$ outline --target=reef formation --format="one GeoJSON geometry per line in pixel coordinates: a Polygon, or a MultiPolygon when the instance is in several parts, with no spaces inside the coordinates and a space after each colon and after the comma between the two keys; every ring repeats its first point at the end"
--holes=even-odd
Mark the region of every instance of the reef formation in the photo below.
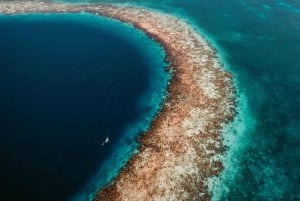
{"type": "Polygon", "coordinates": [[[216,51],[208,43],[189,23],[175,16],[140,7],[136,7],[105,4],[72,5],[68,4],[34,1],[14,1],[6,2],[0,1],[0,14],[14,14],[38,12],[61,12],[65,13],[82,12],[87,12],[115,19],[130,24],[144,32],[162,45],[165,51],[169,65],[168,69],[172,76],[167,92],[167,97],[160,111],[147,132],[141,135],[139,140],[140,149],[127,163],[113,181],[97,193],[94,201],[123,200],[137,201],[146,200],[166,200],[170,201],[185,200],[210,200],[210,195],[208,191],[208,179],[214,176],[218,176],[223,167],[219,156],[224,150],[222,139],[222,130],[225,125],[232,121],[235,115],[235,89],[232,75],[224,70],[216,55],[216,51]]]}

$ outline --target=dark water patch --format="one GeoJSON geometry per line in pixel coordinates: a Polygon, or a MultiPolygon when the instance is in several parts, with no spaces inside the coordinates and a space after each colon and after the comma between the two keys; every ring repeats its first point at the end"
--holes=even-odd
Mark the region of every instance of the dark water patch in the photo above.
{"type": "MultiPolygon", "coordinates": [[[[1,32],[0,45],[1,62],[0,67],[0,155],[1,162],[0,173],[0,200],[66,200],[80,190],[99,171],[99,167],[114,154],[118,154],[118,147],[119,139],[124,137],[124,130],[129,124],[139,128],[139,119],[146,119],[154,115],[162,99],[162,95],[168,79],[163,69],[164,65],[163,55],[160,49],[146,37],[135,31],[116,22],[85,14],[75,15],[46,14],[48,15],[0,16],[0,28],[1,32]],[[146,94],[159,97],[146,108],[139,103],[140,98],[146,94]],[[108,133],[110,142],[104,146],[100,146],[108,133]],[[149,43],[156,47],[147,47],[152,50],[146,50],[144,45],[149,43]],[[160,78],[159,82],[152,81],[160,78]]],[[[141,131],[131,132],[128,148],[141,131]]],[[[118,169],[120,165],[116,162],[110,165],[112,170],[118,169]]],[[[101,178],[97,183],[103,183],[108,178],[101,178]]]]}

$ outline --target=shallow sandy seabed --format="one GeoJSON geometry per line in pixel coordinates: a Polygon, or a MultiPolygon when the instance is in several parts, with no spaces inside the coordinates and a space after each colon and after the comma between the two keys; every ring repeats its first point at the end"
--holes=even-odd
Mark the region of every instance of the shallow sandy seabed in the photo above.
{"type": "Polygon", "coordinates": [[[116,19],[131,24],[137,28],[142,30],[161,44],[167,53],[167,59],[170,64],[169,69],[172,74],[172,79],[168,89],[168,96],[160,112],[152,124],[148,132],[142,135],[140,139],[140,149],[121,171],[119,175],[107,186],[96,194],[95,200],[99,201],[108,200],[148,201],[155,200],[159,201],[198,200],[210,200],[207,184],[208,178],[219,175],[223,167],[219,157],[224,150],[222,142],[222,128],[233,119],[235,112],[235,91],[232,76],[224,70],[218,61],[215,52],[197,31],[185,21],[164,13],[137,7],[119,6],[103,4],[99,5],[73,5],[45,2],[24,1],[20,2],[0,2],[0,13],[5,14],[40,12],[79,12],[84,11],[116,19]]]}

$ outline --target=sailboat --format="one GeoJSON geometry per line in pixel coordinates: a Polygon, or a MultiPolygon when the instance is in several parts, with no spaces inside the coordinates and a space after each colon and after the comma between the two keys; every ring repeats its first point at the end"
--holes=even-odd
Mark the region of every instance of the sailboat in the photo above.
{"type": "Polygon", "coordinates": [[[109,142],[109,138],[107,133],[106,138],[102,144],[101,142],[101,146],[103,146],[109,142]]]}

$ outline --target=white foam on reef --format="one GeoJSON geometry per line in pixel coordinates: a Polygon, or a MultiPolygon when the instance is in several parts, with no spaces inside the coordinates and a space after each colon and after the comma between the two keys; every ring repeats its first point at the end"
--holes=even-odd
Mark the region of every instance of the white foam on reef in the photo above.
{"type": "Polygon", "coordinates": [[[234,81],[237,91],[236,97],[237,99],[237,115],[233,121],[224,127],[222,132],[223,144],[227,149],[223,155],[219,154],[214,156],[216,160],[220,159],[222,161],[224,168],[220,175],[218,176],[208,178],[207,183],[208,189],[210,193],[212,201],[223,201],[229,191],[230,184],[234,182],[239,173],[239,156],[245,152],[247,148],[249,136],[255,127],[256,122],[250,110],[248,103],[248,99],[245,93],[242,88],[243,84],[239,84],[239,75],[235,72],[231,66],[227,61],[229,56],[225,50],[221,46],[217,44],[217,38],[210,34],[204,29],[200,25],[200,28],[196,20],[183,13],[176,13],[177,16],[182,19],[186,19],[188,22],[211,46],[216,48],[215,50],[217,55],[216,66],[222,66],[222,68],[231,73],[234,77],[234,81]]]}
{"type": "Polygon", "coordinates": [[[234,182],[235,178],[238,174],[240,165],[239,164],[238,156],[244,153],[248,145],[249,134],[255,126],[256,123],[253,117],[249,108],[247,98],[245,94],[238,92],[239,96],[237,110],[238,114],[233,122],[226,126],[223,131],[223,143],[228,149],[224,155],[219,155],[224,165],[224,169],[219,177],[213,177],[209,178],[207,184],[212,197],[211,200],[214,201],[221,201],[228,193],[230,184],[234,182]]]}
{"type": "Polygon", "coordinates": [[[206,109],[202,109],[196,108],[189,112],[190,117],[185,119],[182,124],[185,129],[186,127],[186,131],[185,134],[189,136],[194,135],[205,132],[204,127],[209,124],[211,120],[215,118],[216,114],[212,113],[211,112],[211,111],[205,108],[206,109]]]}
{"type": "Polygon", "coordinates": [[[245,151],[248,143],[249,135],[254,128],[256,123],[254,118],[251,113],[248,103],[247,97],[240,86],[238,74],[234,72],[231,66],[227,61],[228,55],[226,51],[222,47],[217,44],[217,38],[216,38],[210,34],[204,29],[198,26],[196,20],[190,17],[184,13],[175,13],[179,18],[184,19],[208,42],[211,46],[217,48],[215,49],[217,56],[218,60],[216,60],[216,67],[222,66],[222,68],[228,71],[234,75],[234,81],[237,91],[236,98],[237,96],[237,115],[234,120],[223,128],[222,134],[223,140],[223,145],[228,148],[223,155],[219,154],[214,156],[211,160],[221,160],[223,164],[224,168],[220,175],[218,176],[208,178],[207,183],[208,189],[211,195],[211,201],[223,201],[223,199],[229,191],[229,182],[233,182],[239,171],[239,162],[237,157],[245,151]]]}

